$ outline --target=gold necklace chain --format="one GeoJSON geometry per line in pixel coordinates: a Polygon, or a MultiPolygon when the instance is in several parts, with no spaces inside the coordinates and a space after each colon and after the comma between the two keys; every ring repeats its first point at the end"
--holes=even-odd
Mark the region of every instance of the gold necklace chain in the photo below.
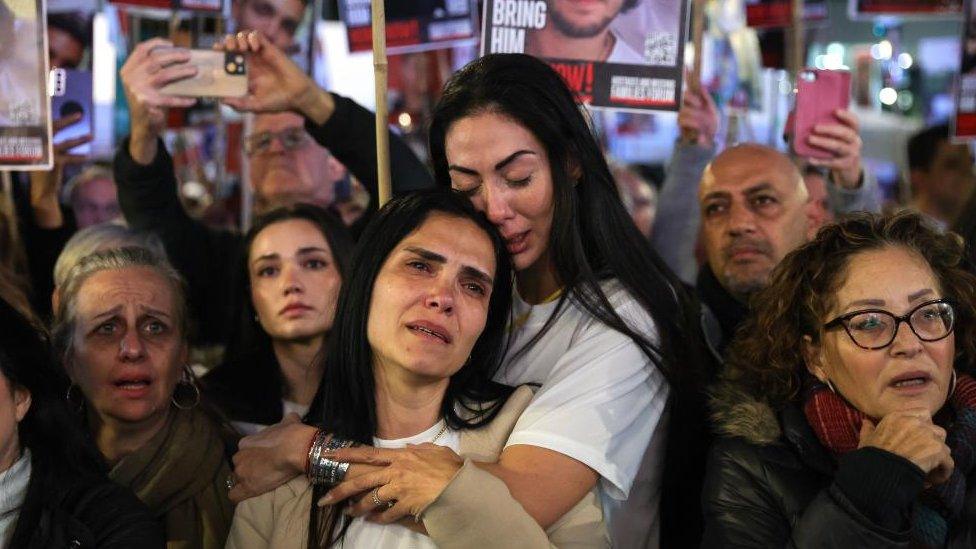
{"type": "MultiPolygon", "coordinates": [[[[513,320],[508,328],[509,332],[514,332],[518,330],[528,321],[531,316],[533,305],[530,305],[527,311],[519,315],[513,320]]],[[[539,303],[537,305],[547,304],[552,302],[561,297],[564,288],[559,288],[545,298],[539,303]]]]}
{"type": "Polygon", "coordinates": [[[445,420],[443,427],[442,425],[442,427],[435,436],[431,439],[430,443],[432,444],[436,442],[446,431],[447,429],[447,424],[445,420]]]}

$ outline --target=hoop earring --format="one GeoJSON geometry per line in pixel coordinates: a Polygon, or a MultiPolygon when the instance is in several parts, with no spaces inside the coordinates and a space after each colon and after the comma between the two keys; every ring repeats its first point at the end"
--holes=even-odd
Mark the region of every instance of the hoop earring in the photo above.
{"type": "Polygon", "coordinates": [[[956,387],[958,379],[957,378],[957,371],[953,368],[951,372],[951,383],[949,392],[947,397],[950,397],[954,394],[956,387]]]}
{"type": "Polygon", "coordinates": [[[201,402],[201,393],[194,380],[188,366],[184,365],[180,382],[177,385],[171,398],[172,404],[180,410],[189,410],[195,408],[201,402]],[[181,404],[177,397],[177,393],[182,385],[184,387],[189,386],[192,390],[194,395],[190,404],[181,404]]]}
{"type": "Polygon", "coordinates": [[[825,381],[825,383],[828,387],[831,392],[835,394],[838,394],[835,388],[832,384],[828,377],[825,381]]]}
{"type": "MultiPolygon", "coordinates": [[[[77,396],[73,396],[72,390],[79,387],[72,382],[69,386],[65,394],[65,400],[73,410],[74,412],[79,413],[83,411],[85,404],[85,400],[83,394],[79,397],[77,396]]],[[[78,392],[80,393],[80,388],[78,392]]]]}

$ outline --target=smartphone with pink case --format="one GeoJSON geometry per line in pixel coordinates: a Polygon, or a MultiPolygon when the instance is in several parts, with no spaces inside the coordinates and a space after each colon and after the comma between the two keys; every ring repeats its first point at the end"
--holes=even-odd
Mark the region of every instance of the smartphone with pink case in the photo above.
{"type": "Polygon", "coordinates": [[[811,145],[808,141],[814,127],[820,124],[835,124],[840,123],[834,113],[840,109],[848,109],[850,100],[851,75],[850,71],[805,69],[798,74],[796,103],[793,122],[792,149],[800,156],[821,159],[828,159],[834,156],[831,151],[811,145]]]}

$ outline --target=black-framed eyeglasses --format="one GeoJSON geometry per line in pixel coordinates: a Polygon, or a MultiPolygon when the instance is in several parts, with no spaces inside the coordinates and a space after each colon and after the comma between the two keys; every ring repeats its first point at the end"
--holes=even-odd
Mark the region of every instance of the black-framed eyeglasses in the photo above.
{"type": "Polygon", "coordinates": [[[276,132],[268,131],[249,134],[245,139],[244,146],[245,152],[248,156],[261,155],[269,152],[273,141],[277,139],[285,151],[291,151],[302,148],[310,142],[311,138],[302,126],[298,126],[281,130],[276,132]]]}
{"type": "Polygon", "coordinates": [[[948,336],[953,331],[955,319],[954,308],[948,300],[939,299],[922,303],[904,315],[898,316],[881,309],[867,309],[844,314],[822,325],[826,329],[842,326],[853,342],[864,349],[875,350],[887,347],[894,341],[901,323],[905,321],[920,340],[928,342],[938,341],[948,336]]]}

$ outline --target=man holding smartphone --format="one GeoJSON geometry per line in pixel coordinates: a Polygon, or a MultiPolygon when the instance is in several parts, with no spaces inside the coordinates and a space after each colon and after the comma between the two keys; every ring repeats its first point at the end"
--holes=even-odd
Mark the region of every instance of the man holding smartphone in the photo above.
{"type": "MultiPolygon", "coordinates": [[[[707,90],[685,90],[678,118],[680,136],[676,142],[659,195],[658,213],[652,234],[652,244],[668,265],[688,284],[694,284],[699,270],[695,249],[701,224],[698,188],[706,167],[716,154],[716,135],[720,126],[718,109],[707,90]]],[[[831,212],[814,212],[819,224],[829,217],[855,211],[879,211],[881,206],[876,181],[868,171],[863,169],[861,158],[861,142],[857,117],[847,109],[835,112],[835,123],[818,125],[808,137],[810,144],[831,152],[829,159],[809,159],[796,156],[792,159],[805,174],[817,173],[824,187],[813,190],[813,207],[822,207],[825,198],[831,212]]]]}

